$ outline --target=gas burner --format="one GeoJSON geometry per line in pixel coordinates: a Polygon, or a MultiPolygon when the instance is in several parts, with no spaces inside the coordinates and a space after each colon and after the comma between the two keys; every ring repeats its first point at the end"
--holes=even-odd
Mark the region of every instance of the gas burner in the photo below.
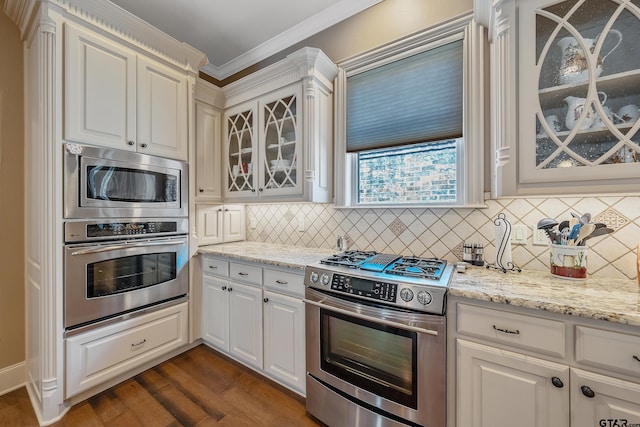
{"type": "Polygon", "coordinates": [[[346,251],[326,258],[321,261],[322,264],[337,266],[342,266],[352,268],[357,268],[361,265],[368,259],[376,255],[377,253],[373,251],[363,251],[353,250],[351,251],[346,251]]]}
{"type": "Polygon", "coordinates": [[[435,280],[439,280],[447,263],[447,261],[434,258],[402,257],[385,269],[385,273],[389,274],[435,280]]]}

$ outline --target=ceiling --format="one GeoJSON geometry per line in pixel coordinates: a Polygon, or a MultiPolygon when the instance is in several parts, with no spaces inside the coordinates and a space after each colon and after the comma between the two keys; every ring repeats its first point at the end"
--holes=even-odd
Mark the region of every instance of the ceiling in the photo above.
{"type": "Polygon", "coordinates": [[[185,1],[165,0],[111,0],[112,2],[180,41],[185,42],[205,53],[209,62],[200,70],[219,80],[223,79],[279,52],[383,0],[189,0],[185,1]]]}

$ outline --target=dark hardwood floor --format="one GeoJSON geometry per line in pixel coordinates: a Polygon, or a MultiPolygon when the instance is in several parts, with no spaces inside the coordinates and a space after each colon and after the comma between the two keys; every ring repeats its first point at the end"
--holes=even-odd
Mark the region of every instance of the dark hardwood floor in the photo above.
{"type": "MultiPolygon", "coordinates": [[[[304,399],[205,346],[200,345],[99,394],[72,407],[62,419],[51,426],[236,426],[319,426],[305,414],[304,399]]],[[[38,425],[25,388],[23,387],[0,397],[0,426],[34,426],[38,425]]]]}

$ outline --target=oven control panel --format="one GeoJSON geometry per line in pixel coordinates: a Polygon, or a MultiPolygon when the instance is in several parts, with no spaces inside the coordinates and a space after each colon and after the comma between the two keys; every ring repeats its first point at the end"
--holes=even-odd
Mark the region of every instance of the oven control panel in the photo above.
{"type": "Polygon", "coordinates": [[[378,300],[390,302],[395,302],[398,285],[394,284],[365,279],[337,274],[333,274],[331,285],[331,290],[347,293],[378,300]]]}

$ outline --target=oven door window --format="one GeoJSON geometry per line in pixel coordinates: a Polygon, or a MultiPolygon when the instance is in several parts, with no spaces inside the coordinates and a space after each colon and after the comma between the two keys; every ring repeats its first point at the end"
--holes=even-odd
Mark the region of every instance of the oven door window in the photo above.
{"type": "Polygon", "coordinates": [[[163,253],[143,254],[105,260],[87,264],[87,299],[96,298],[125,292],[160,284],[175,279],[177,275],[176,252],[165,252],[163,253]]]}
{"type": "Polygon", "coordinates": [[[90,200],[98,200],[134,203],[176,203],[178,196],[178,175],[139,169],[100,165],[87,165],[86,170],[86,197],[90,200]]]}
{"type": "Polygon", "coordinates": [[[417,410],[417,333],[386,326],[358,319],[323,309],[321,313],[321,369],[356,386],[369,391],[379,396],[417,410]]]}

